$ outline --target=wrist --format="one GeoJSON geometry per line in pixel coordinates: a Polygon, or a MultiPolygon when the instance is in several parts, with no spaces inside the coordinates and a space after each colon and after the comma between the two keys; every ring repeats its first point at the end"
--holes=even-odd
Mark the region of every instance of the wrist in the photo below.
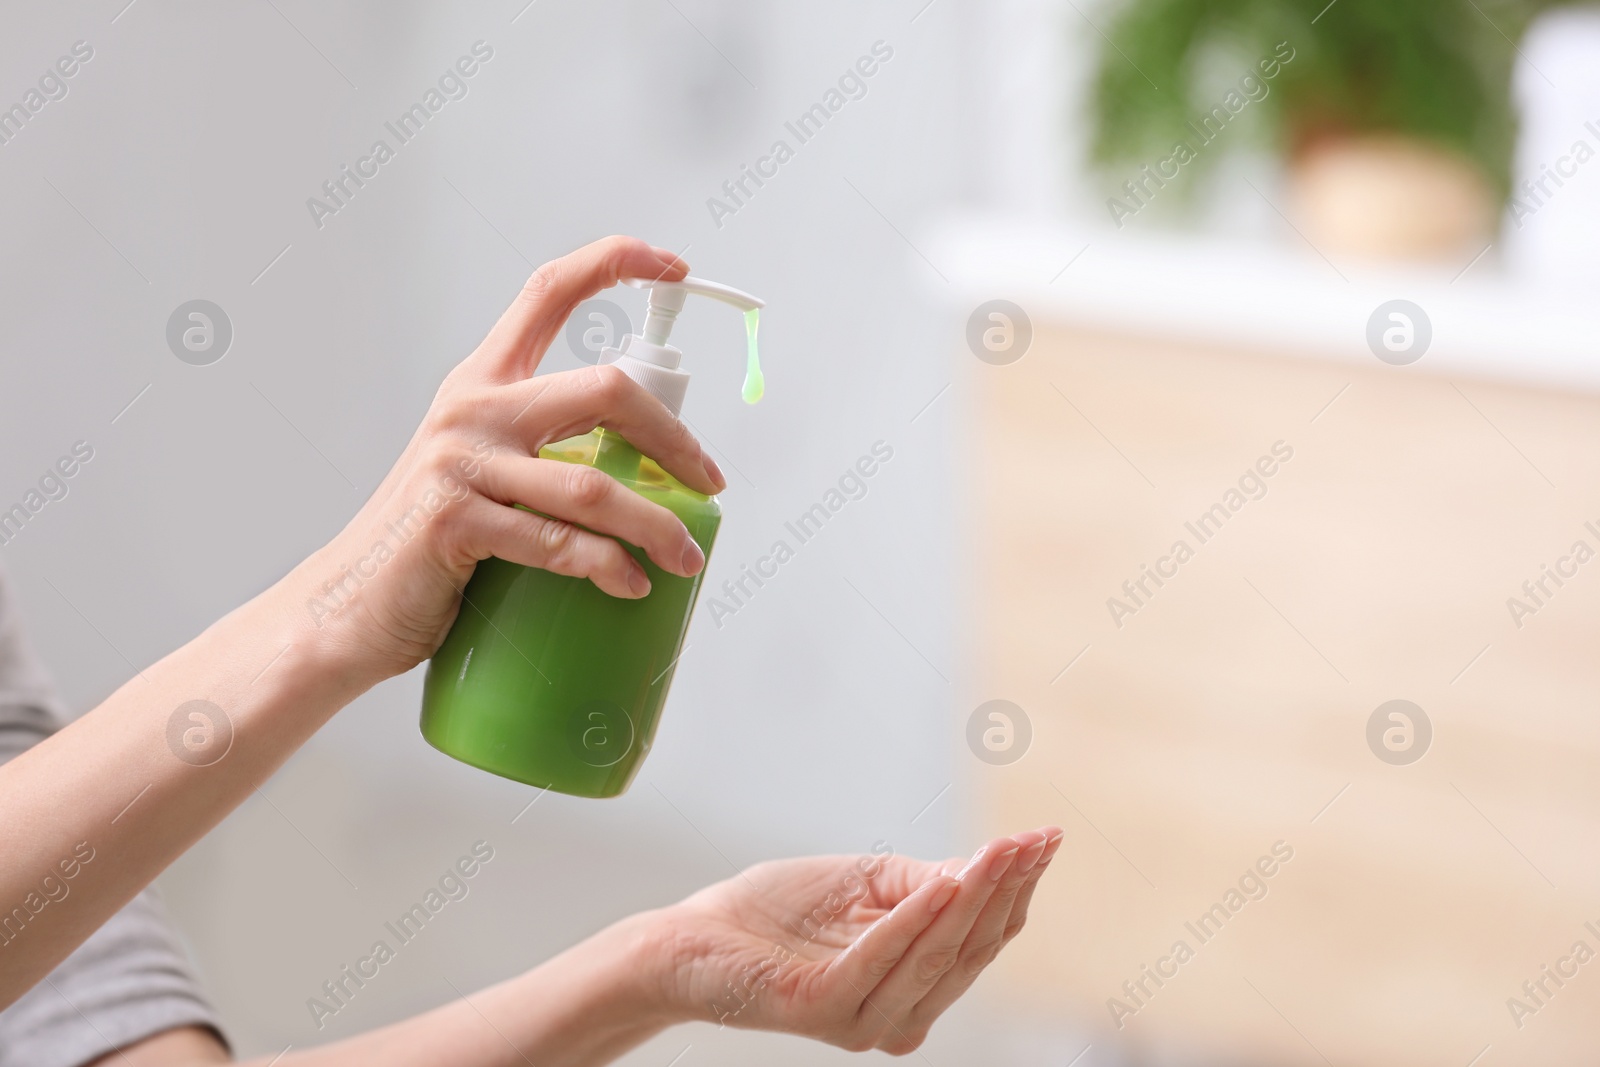
{"type": "Polygon", "coordinates": [[[480,1009],[492,1016],[500,1014],[508,1021],[503,1028],[518,1038],[515,1043],[537,1062],[541,1055],[551,1061],[587,1065],[608,1063],[684,1018],[669,991],[656,912],[644,912],[621,920],[526,973],[476,999],[480,1009]]]}
{"type": "Polygon", "coordinates": [[[597,963],[607,976],[604,987],[613,991],[617,1007],[625,1010],[628,1016],[650,1026],[653,1033],[696,1018],[680,990],[680,969],[671,908],[637,912],[603,930],[593,939],[597,952],[597,963]]]}
{"type": "Polygon", "coordinates": [[[339,538],[304,559],[259,598],[262,609],[273,615],[275,628],[284,635],[284,646],[308,676],[343,692],[346,702],[405,669],[384,663],[373,651],[382,643],[360,633],[361,620],[367,617],[355,600],[336,586],[346,569],[335,560],[343,557],[339,538]]]}

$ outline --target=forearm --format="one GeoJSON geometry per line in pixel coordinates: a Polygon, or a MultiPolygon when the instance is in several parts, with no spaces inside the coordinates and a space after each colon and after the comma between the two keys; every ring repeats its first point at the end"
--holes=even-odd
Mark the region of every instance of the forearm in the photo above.
{"type": "MultiPolygon", "coordinates": [[[[656,958],[653,942],[656,913],[644,913],[625,919],[521,976],[453,1000],[437,1009],[393,1025],[319,1048],[288,1054],[275,1067],[346,1067],[380,1062],[391,1067],[429,1067],[446,1062],[454,1067],[526,1067],[527,1063],[576,1067],[606,1064],[679,1020],[668,1006],[646,960],[656,958]]],[[[266,1058],[247,1067],[266,1067],[266,1058]]]]}
{"type": "Polygon", "coordinates": [[[479,561],[492,557],[587,580],[612,596],[638,598],[649,579],[623,543],[643,546],[658,566],[686,578],[704,561],[679,518],[593,471],[577,486],[570,465],[537,458],[542,446],[602,425],[622,435],[685,485],[709,496],[726,482],[675,414],[614,366],[534,377],[540,358],[573,306],[623,278],[677,281],[687,269],[673,254],[630,239],[612,237],[539,270],[474,354],[447,377],[422,424],[383,482],[339,537],[267,592],[133,679],[100,707],[0,769],[0,1009],[11,1003],[259,785],[334,712],[378,680],[405,672],[433,655],[457,615],[461,593],[479,561]],[[212,718],[231,736],[222,747],[206,741],[212,718]]]}
{"type": "Polygon", "coordinates": [[[307,622],[304,590],[325,565],[314,556],[283,581],[211,626],[199,637],[142,671],[94,710],[0,768],[0,977],[0,1008],[19,997],[246,797],[339,708],[371,682],[337,665],[326,634],[307,622]]]}

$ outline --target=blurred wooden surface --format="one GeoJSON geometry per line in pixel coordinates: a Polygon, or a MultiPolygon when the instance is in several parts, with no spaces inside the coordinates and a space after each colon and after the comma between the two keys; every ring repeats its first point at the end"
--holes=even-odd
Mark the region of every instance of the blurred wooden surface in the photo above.
{"type": "Polygon", "coordinates": [[[1579,539],[1600,548],[1583,523],[1600,518],[1600,400],[1428,375],[1426,359],[1411,368],[1316,362],[1045,327],[1025,358],[1002,368],[964,359],[976,441],[967,475],[975,504],[964,532],[976,560],[969,708],[996,697],[1017,702],[1032,718],[1033,746],[1018,763],[995,768],[967,758],[986,829],[1059,821],[1068,837],[1025,936],[1003,959],[997,994],[1021,1009],[1088,1020],[1111,1043],[1165,1062],[1446,1065],[1519,1063],[1586,1064],[1600,1047],[1600,958],[1586,964],[1518,1027],[1506,1004],[1581,940],[1600,953],[1600,858],[1600,558],[1587,564],[1518,630],[1505,602],[1579,539]],[[1379,704],[1398,697],[1420,704],[1434,725],[1430,751],[1411,766],[1389,766],[1367,748],[1366,721],[1379,704]],[[1280,440],[1294,457],[1205,545],[1185,529],[1280,440]],[[1186,929],[1281,839],[1295,854],[1208,944],[1186,929]],[[1182,537],[1196,552],[1119,630],[1105,602],[1182,537]],[[1106,1002],[1156,960],[1182,938],[1196,953],[1116,1031],[1106,1002]]]}

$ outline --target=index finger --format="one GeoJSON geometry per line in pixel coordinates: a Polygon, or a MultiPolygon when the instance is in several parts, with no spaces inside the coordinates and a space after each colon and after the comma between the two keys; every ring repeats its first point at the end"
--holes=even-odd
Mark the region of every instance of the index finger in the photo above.
{"type": "Polygon", "coordinates": [[[1021,848],[1012,838],[1000,838],[987,843],[957,877],[959,886],[954,897],[874,990],[862,1011],[872,1010],[891,1020],[903,1019],[956,962],[960,949],[1000,880],[1007,873],[1021,848]]]}
{"type": "Polygon", "coordinates": [[[621,435],[626,441],[692,489],[711,495],[726,487],[724,478],[683,422],[647,390],[612,364],[540,376],[500,390],[510,402],[508,406],[523,412],[538,410],[538,417],[525,420],[525,429],[519,430],[533,455],[544,445],[601,427],[621,435]]]}
{"type": "Polygon", "coordinates": [[[952,877],[935,874],[897,902],[889,912],[878,919],[827,966],[826,974],[840,983],[828,991],[856,1012],[877,986],[901,960],[919,935],[928,928],[960,886],[952,877]]]}
{"type": "Polygon", "coordinates": [[[500,382],[517,381],[532,375],[556,334],[579,303],[627,278],[676,281],[687,275],[687,265],[672,252],[654,247],[636,238],[611,235],[539,267],[467,362],[479,368],[489,379],[500,382]]]}
{"type": "Polygon", "coordinates": [[[962,945],[955,963],[910,1011],[913,1022],[930,1025],[971,986],[978,976],[995,958],[1005,943],[1005,936],[1018,896],[1030,882],[1030,875],[1057,828],[1050,827],[1043,831],[1030,831],[1013,837],[1021,849],[1012,866],[989,898],[962,945]]]}

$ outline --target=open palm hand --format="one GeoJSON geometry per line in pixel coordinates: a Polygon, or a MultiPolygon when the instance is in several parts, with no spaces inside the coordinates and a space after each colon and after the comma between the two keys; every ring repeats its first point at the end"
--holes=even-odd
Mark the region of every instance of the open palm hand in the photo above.
{"type": "Polygon", "coordinates": [[[1063,832],[1051,827],[990,841],[969,861],[926,862],[881,852],[863,856],[823,856],[763,863],[691,896],[666,912],[675,1000],[724,1025],[799,1033],[856,1051],[877,1048],[901,1055],[918,1047],[939,1015],[958,999],[1023,925],[1035,886],[1059,846],[1063,832]]]}

